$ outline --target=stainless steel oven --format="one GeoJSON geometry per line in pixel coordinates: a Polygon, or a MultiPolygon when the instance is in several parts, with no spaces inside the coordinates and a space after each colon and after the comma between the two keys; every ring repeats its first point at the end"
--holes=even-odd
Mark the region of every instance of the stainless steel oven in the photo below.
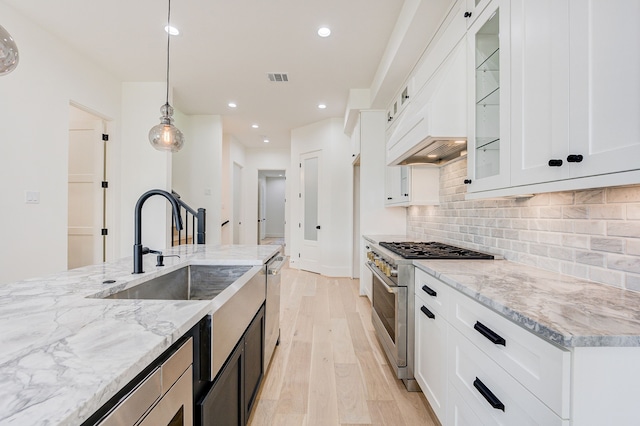
{"type": "Polygon", "coordinates": [[[372,321],[378,338],[390,363],[398,378],[402,379],[408,391],[420,391],[419,386],[414,377],[415,319],[414,288],[415,269],[413,265],[413,259],[493,259],[492,255],[436,242],[382,242],[367,246],[367,267],[372,271],[372,321]]]}
{"type": "Polygon", "coordinates": [[[372,272],[372,320],[374,327],[387,355],[399,369],[407,366],[407,362],[407,287],[402,287],[381,272],[374,263],[370,262],[367,265],[372,272]]]}

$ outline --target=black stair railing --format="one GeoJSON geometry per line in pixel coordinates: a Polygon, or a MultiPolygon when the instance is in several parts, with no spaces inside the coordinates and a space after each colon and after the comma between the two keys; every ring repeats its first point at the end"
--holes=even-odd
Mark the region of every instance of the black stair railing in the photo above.
{"type": "Polygon", "coordinates": [[[175,221],[172,217],[172,232],[173,236],[177,232],[177,240],[175,237],[171,238],[172,246],[189,243],[189,237],[191,237],[193,244],[205,244],[205,238],[206,230],[205,226],[206,214],[206,209],[203,208],[193,209],[182,200],[179,194],[172,190],[172,194],[180,206],[180,213],[183,218],[183,230],[176,231],[175,221]],[[184,230],[184,241],[183,238],[183,232],[184,230]]]}

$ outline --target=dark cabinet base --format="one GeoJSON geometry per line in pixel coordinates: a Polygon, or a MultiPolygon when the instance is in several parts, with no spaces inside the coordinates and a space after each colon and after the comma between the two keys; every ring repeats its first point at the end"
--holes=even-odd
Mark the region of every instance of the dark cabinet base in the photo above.
{"type": "Polygon", "coordinates": [[[196,399],[195,421],[197,425],[206,426],[243,426],[247,424],[252,409],[264,374],[263,368],[264,352],[264,315],[265,309],[263,305],[254,318],[216,378],[213,382],[203,388],[200,393],[205,394],[196,399]]]}

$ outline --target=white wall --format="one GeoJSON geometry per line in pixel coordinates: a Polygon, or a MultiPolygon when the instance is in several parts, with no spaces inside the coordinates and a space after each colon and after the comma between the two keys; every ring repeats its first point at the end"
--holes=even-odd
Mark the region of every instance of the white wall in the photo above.
{"type": "MultiPolygon", "coordinates": [[[[322,150],[322,162],[319,193],[320,216],[322,223],[322,239],[319,262],[322,275],[331,276],[351,276],[351,252],[352,244],[351,219],[353,210],[352,193],[353,184],[350,140],[343,132],[343,121],[339,118],[333,118],[292,130],[291,153],[291,169],[294,174],[288,174],[288,194],[298,194],[300,190],[300,179],[299,172],[300,155],[313,151],[322,150]]],[[[290,227],[291,233],[290,243],[292,256],[290,266],[297,267],[296,259],[302,239],[301,231],[296,227],[290,227]]],[[[297,197],[288,196],[290,216],[288,224],[300,222],[302,210],[297,197]]]]}
{"type": "MultiPolygon", "coordinates": [[[[120,162],[121,166],[121,207],[120,211],[121,221],[120,228],[121,256],[131,255],[134,242],[134,210],[136,202],[144,192],[153,189],[171,190],[171,153],[155,150],[148,140],[148,131],[159,122],[160,108],[165,102],[166,87],[164,83],[122,83],[122,145],[120,162]]],[[[161,196],[153,196],[144,203],[142,215],[142,245],[154,249],[162,249],[170,245],[169,235],[170,218],[168,201],[161,196]]]]}
{"type": "Polygon", "coordinates": [[[222,120],[220,116],[185,116],[181,114],[176,114],[176,124],[185,134],[185,144],[182,150],[173,154],[173,173],[172,186],[175,191],[181,195],[182,200],[194,209],[201,208],[206,208],[206,244],[221,244],[222,200],[223,153],[222,120]]]}
{"type": "MultiPolygon", "coordinates": [[[[13,72],[0,78],[0,131],[3,143],[0,165],[2,176],[0,180],[0,206],[3,240],[0,246],[0,284],[29,277],[40,276],[67,269],[67,183],[69,103],[74,102],[112,120],[110,127],[111,135],[110,155],[118,157],[120,105],[120,86],[118,81],[94,64],[88,61],[6,5],[0,2],[1,22],[17,42],[20,53],[20,63],[13,72]],[[25,204],[25,191],[40,191],[40,204],[25,204]]],[[[117,177],[113,176],[112,187],[117,188],[117,177]]]]}
{"type": "Polygon", "coordinates": [[[242,201],[243,207],[242,220],[243,226],[241,244],[256,244],[258,236],[258,170],[284,170],[287,177],[287,204],[285,212],[285,218],[287,225],[285,228],[285,254],[289,254],[289,248],[290,222],[289,217],[290,207],[288,201],[291,199],[290,178],[291,151],[287,149],[245,149],[245,163],[243,169],[243,182],[242,201]]]}

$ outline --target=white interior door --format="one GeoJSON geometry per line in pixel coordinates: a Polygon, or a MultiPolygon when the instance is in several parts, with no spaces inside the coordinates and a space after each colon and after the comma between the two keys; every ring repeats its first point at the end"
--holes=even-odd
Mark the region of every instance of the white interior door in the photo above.
{"type": "Polygon", "coordinates": [[[266,203],[267,199],[266,194],[266,178],[261,178],[258,182],[259,187],[258,190],[258,245],[265,239],[266,235],[266,203]]]}
{"type": "Polygon", "coordinates": [[[320,258],[321,252],[320,247],[322,230],[320,212],[320,196],[319,185],[321,173],[321,151],[301,155],[300,160],[300,197],[302,217],[299,229],[301,233],[301,246],[299,262],[300,268],[311,272],[320,273],[320,258]]]}
{"type": "Polygon", "coordinates": [[[233,211],[232,215],[233,237],[233,244],[240,244],[241,238],[242,212],[242,167],[235,162],[233,165],[233,211]]]}
{"type": "Polygon", "coordinates": [[[104,177],[104,165],[105,143],[102,138],[104,124],[101,119],[84,116],[82,121],[71,121],[69,133],[68,200],[68,268],[71,269],[87,265],[103,262],[105,254],[105,242],[102,233],[105,218],[104,191],[102,184],[104,177]]]}

